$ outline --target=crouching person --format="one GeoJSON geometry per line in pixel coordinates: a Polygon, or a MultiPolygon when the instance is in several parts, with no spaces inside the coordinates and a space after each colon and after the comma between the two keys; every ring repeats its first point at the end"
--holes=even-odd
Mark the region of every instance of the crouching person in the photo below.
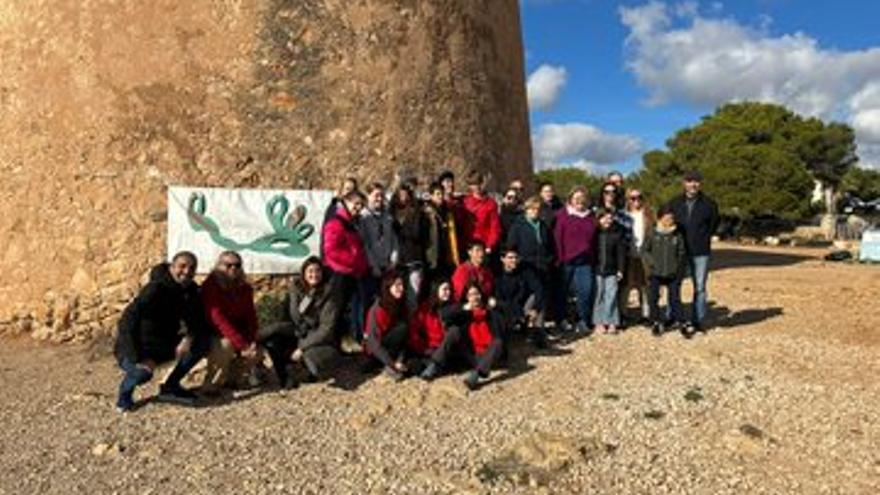
{"type": "Polygon", "coordinates": [[[516,249],[507,246],[502,252],[502,271],[495,283],[495,298],[504,321],[504,338],[509,341],[509,333],[518,331],[526,331],[534,344],[538,347],[546,347],[546,337],[544,329],[544,306],[545,302],[543,286],[533,272],[527,268],[520,266],[520,259],[516,249]]]}
{"type": "Polygon", "coordinates": [[[472,390],[479,388],[482,379],[488,378],[490,371],[503,352],[503,344],[501,336],[503,322],[501,316],[489,305],[488,301],[479,284],[470,282],[464,290],[464,303],[455,311],[448,313],[448,320],[458,322],[464,330],[463,338],[467,339],[466,354],[474,369],[468,373],[464,381],[465,385],[472,390]]]}
{"type": "Polygon", "coordinates": [[[151,380],[157,365],[177,359],[176,365],[160,388],[159,399],[189,404],[195,401],[195,395],[181,386],[180,382],[205,354],[208,346],[203,310],[198,287],[193,280],[197,264],[196,256],[189,252],[180,252],[173,257],[171,263],[162,263],[151,269],[149,282],[126,308],[119,323],[115,352],[119,365],[126,372],[119,388],[117,407],[120,412],[131,411],[134,406],[133,394],[136,387],[151,380]],[[185,326],[186,334],[181,336],[181,322],[185,326]]]}
{"type": "Polygon", "coordinates": [[[365,334],[365,342],[364,351],[371,360],[371,365],[379,364],[384,367],[385,373],[394,380],[398,381],[404,378],[407,371],[405,363],[407,342],[409,333],[405,298],[405,285],[403,277],[392,270],[382,278],[379,298],[373,305],[368,313],[365,334]]]}
{"type": "Polygon", "coordinates": [[[256,364],[262,361],[263,355],[256,341],[258,324],[252,288],[246,280],[241,256],[233,251],[227,251],[220,254],[214,269],[204,282],[202,289],[202,297],[211,337],[211,342],[203,388],[205,392],[212,393],[229,384],[233,385],[240,378],[246,378],[249,386],[256,386],[260,384],[255,372],[256,364]],[[241,372],[233,376],[233,368],[241,372]]]}
{"type": "Polygon", "coordinates": [[[282,312],[280,321],[260,330],[259,341],[269,354],[280,385],[284,388],[292,388],[297,386],[296,380],[290,375],[288,368],[295,363],[301,364],[306,371],[309,381],[315,381],[321,378],[337,360],[335,329],[342,305],[337,295],[332,292],[324,274],[321,262],[317,257],[310,257],[302,265],[299,279],[294,282],[282,305],[282,312]]]}
{"type": "Polygon", "coordinates": [[[461,348],[462,340],[462,327],[448,317],[455,309],[455,305],[452,301],[452,286],[448,280],[440,280],[435,284],[427,301],[421,304],[416,313],[410,321],[410,329],[408,346],[411,353],[422,360],[425,365],[419,377],[425,380],[432,380],[440,375],[450,359],[461,348]]]}

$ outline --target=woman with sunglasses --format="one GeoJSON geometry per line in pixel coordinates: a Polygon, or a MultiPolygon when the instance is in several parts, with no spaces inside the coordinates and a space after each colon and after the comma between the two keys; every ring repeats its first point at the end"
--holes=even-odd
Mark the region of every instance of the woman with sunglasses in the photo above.
{"type": "Polygon", "coordinates": [[[632,189],[627,192],[627,201],[626,214],[630,218],[632,226],[632,241],[629,247],[627,269],[624,280],[625,284],[621,293],[622,304],[620,309],[625,309],[632,289],[637,291],[642,322],[649,322],[650,312],[647,290],[648,286],[645,264],[641,251],[646,235],[652,231],[655,221],[653,213],[640,190],[632,189]]]}

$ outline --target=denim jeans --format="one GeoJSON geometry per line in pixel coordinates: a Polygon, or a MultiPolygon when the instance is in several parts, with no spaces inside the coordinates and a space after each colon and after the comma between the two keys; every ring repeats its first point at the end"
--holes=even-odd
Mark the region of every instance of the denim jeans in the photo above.
{"type": "MultiPolygon", "coordinates": [[[[179,386],[181,381],[186,375],[207,353],[209,346],[209,339],[205,337],[199,337],[194,340],[188,353],[181,357],[165,381],[165,385],[173,387],[179,386]]],[[[130,398],[136,387],[150,381],[153,377],[153,372],[141,366],[127,358],[121,358],[118,364],[125,374],[119,388],[120,398],[125,397],[130,398]]]]}
{"type": "Polygon", "coordinates": [[[592,326],[591,317],[591,312],[592,308],[591,301],[593,286],[593,271],[592,266],[585,264],[581,265],[569,264],[565,264],[564,269],[564,280],[563,286],[569,294],[574,291],[576,300],[576,309],[578,320],[585,322],[588,326],[592,326]]]}
{"type": "Polygon", "coordinates": [[[620,322],[618,307],[618,280],[616,275],[605,276],[601,275],[596,275],[596,295],[593,310],[593,323],[597,325],[609,325],[618,326],[620,322]]]}
{"type": "Polygon", "coordinates": [[[700,325],[706,317],[708,300],[707,291],[707,282],[709,263],[709,255],[704,256],[694,256],[688,258],[689,268],[694,291],[692,323],[700,325]]]}

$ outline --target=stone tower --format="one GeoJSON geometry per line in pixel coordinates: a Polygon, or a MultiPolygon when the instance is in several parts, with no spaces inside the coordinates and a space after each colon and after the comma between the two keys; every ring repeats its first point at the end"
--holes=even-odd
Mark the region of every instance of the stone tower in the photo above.
{"type": "Polygon", "coordinates": [[[331,188],[344,175],[387,180],[397,170],[431,174],[448,166],[460,172],[472,167],[490,171],[496,182],[529,175],[531,163],[518,0],[120,0],[13,0],[0,3],[0,179],[3,189],[0,255],[0,332],[13,330],[61,341],[111,331],[119,313],[149,265],[162,258],[166,225],[165,191],[168,184],[238,187],[331,188]]]}

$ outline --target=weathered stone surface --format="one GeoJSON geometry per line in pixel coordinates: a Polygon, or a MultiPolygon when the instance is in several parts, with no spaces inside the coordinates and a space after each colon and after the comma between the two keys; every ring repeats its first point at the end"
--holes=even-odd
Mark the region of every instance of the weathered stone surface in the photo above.
{"type": "MultiPolygon", "coordinates": [[[[176,184],[215,186],[333,187],[344,174],[387,180],[397,171],[434,172],[447,165],[461,172],[470,166],[490,171],[498,182],[531,170],[518,3],[514,0],[228,0],[85,1],[35,0],[0,4],[0,175],[2,186],[0,233],[5,241],[0,252],[0,321],[9,321],[20,305],[37,314],[47,291],[56,291],[58,301],[78,295],[101,296],[101,305],[114,308],[137,287],[138,277],[165,254],[165,186],[176,184]]],[[[35,321],[34,330],[46,326],[67,332],[58,322],[76,326],[78,319],[58,313],[49,325],[35,321]]]]}

